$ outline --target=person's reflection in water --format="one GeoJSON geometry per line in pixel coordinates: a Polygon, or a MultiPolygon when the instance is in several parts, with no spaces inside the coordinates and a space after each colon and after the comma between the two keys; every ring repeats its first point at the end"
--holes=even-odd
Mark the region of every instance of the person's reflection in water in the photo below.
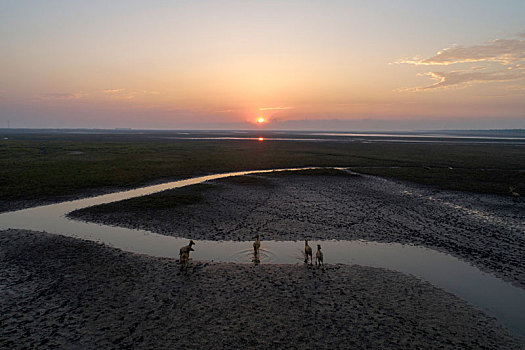
{"type": "Polygon", "coordinates": [[[253,237],[254,238],[256,238],[256,240],[253,244],[254,252],[254,260],[253,260],[256,265],[260,263],[260,261],[259,252],[261,243],[260,242],[260,235],[258,234],[253,237]]]}

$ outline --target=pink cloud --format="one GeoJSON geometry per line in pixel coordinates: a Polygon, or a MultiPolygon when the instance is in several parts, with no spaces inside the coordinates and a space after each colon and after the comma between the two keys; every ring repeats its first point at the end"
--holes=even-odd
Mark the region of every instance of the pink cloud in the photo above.
{"type": "Polygon", "coordinates": [[[82,98],[86,96],[86,95],[87,94],[78,92],[79,93],[47,93],[39,94],[36,98],[43,101],[58,100],[73,100],[82,98]]]}
{"type": "Polygon", "coordinates": [[[412,91],[412,92],[432,90],[453,87],[464,87],[479,83],[517,81],[525,78],[524,66],[525,60],[525,40],[516,40],[498,39],[486,45],[462,46],[456,46],[439,51],[436,55],[428,58],[424,58],[416,57],[412,59],[404,59],[394,62],[399,64],[404,63],[408,64],[430,66],[435,65],[446,66],[463,63],[480,62],[492,63],[493,70],[487,72],[486,67],[472,67],[468,70],[438,71],[432,71],[424,74],[430,76],[436,83],[426,86],[413,88],[399,89],[396,91],[412,91]]]}

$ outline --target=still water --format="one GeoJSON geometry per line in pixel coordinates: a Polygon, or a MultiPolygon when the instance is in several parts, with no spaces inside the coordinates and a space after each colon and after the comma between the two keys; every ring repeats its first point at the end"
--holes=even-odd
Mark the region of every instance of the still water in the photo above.
{"type": "MultiPolygon", "coordinates": [[[[465,300],[489,314],[496,317],[514,333],[525,336],[525,291],[450,255],[422,247],[395,243],[384,243],[361,241],[311,241],[311,247],[321,243],[325,256],[325,264],[354,264],[385,268],[416,276],[465,300]]],[[[0,214],[0,231],[10,228],[41,231],[95,241],[130,252],[160,257],[178,258],[179,247],[188,244],[188,239],[165,236],[146,231],[77,221],[66,218],[66,214],[74,210],[92,206],[151,194],[169,189],[181,187],[221,178],[248,174],[301,169],[280,169],[276,170],[252,171],[218,174],[177,181],[94,197],[32,208],[0,214]]],[[[197,240],[191,259],[208,261],[248,263],[252,261],[252,242],[232,241],[211,241],[197,240]]],[[[304,243],[291,241],[263,241],[261,247],[261,263],[290,264],[302,264],[304,243]]]]}

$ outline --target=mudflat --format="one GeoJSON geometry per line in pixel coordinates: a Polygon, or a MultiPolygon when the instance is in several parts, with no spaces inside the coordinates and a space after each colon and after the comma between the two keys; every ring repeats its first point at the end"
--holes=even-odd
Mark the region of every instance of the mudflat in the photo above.
{"type": "Polygon", "coordinates": [[[328,239],[347,240],[362,239],[383,242],[396,242],[424,246],[451,254],[520,287],[525,289],[525,201],[514,202],[509,196],[504,196],[440,190],[436,188],[371,176],[334,172],[329,175],[312,175],[307,172],[303,174],[292,173],[260,175],[221,179],[201,185],[167,191],[141,199],[135,199],[83,209],[72,213],[73,218],[113,225],[144,229],[162,234],[195,239],[218,240],[250,240],[258,232],[263,240],[324,240],[328,239]]]}
{"type": "Polygon", "coordinates": [[[456,297],[414,277],[382,269],[359,266],[330,265],[323,270],[300,265],[258,265],[191,262],[189,270],[181,273],[176,261],[132,254],[91,242],[43,233],[16,230],[0,231],[0,277],[2,292],[0,300],[0,347],[13,349],[32,348],[104,349],[121,348],[147,349],[180,348],[225,349],[349,349],[455,349],[459,348],[522,349],[525,343],[507,333],[497,322],[456,297]]]}

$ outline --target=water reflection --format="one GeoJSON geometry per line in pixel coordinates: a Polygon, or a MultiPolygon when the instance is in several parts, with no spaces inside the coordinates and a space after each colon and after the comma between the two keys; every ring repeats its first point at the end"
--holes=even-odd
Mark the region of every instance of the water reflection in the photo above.
{"type": "MultiPolygon", "coordinates": [[[[245,248],[247,249],[243,249],[236,251],[230,251],[225,261],[229,262],[242,263],[252,263],[256,264],[263,263],[263,264],[272,263],[276,260],[275,253],[264,248],[260,248],[258,256],[255,255],[253,249],[245,248]]],[[[216,261],[222,261],[220,260],[213,260],[216,261]]]]}
{"type": "Polygon", "coordinates": [[[261,244],[260,239],[260,235],[258,234],[253,237],[253,238],[257,239],[256,240],[253,244],[254,253],[253,251],[254,258],[254,262],[256,265],[261,262],[260,261],[259,252],[261,244]]]}
{"type": "Polygon", "coordinates": [[[192,135],[188,133],[179,133],[179,135],[189,135],[187,136],[168,136],[156,137],[162,139],[187,140],[231,140],[250,141],[254,140],[308,142],[357,142],[368,143],[373,142],[406,143],[435,143],[458,144],[485,144],[490,143],[524,145],[525,141],[525,137],[517,136],[489,135],[478,135],[435,133],[428,134],[420,133],[334,133],[327,132],[293,133],[268,132],[261,136],[257,136],[252,134],[237,136],[232,136],[228,134],[208,135],[192,135]]]}

